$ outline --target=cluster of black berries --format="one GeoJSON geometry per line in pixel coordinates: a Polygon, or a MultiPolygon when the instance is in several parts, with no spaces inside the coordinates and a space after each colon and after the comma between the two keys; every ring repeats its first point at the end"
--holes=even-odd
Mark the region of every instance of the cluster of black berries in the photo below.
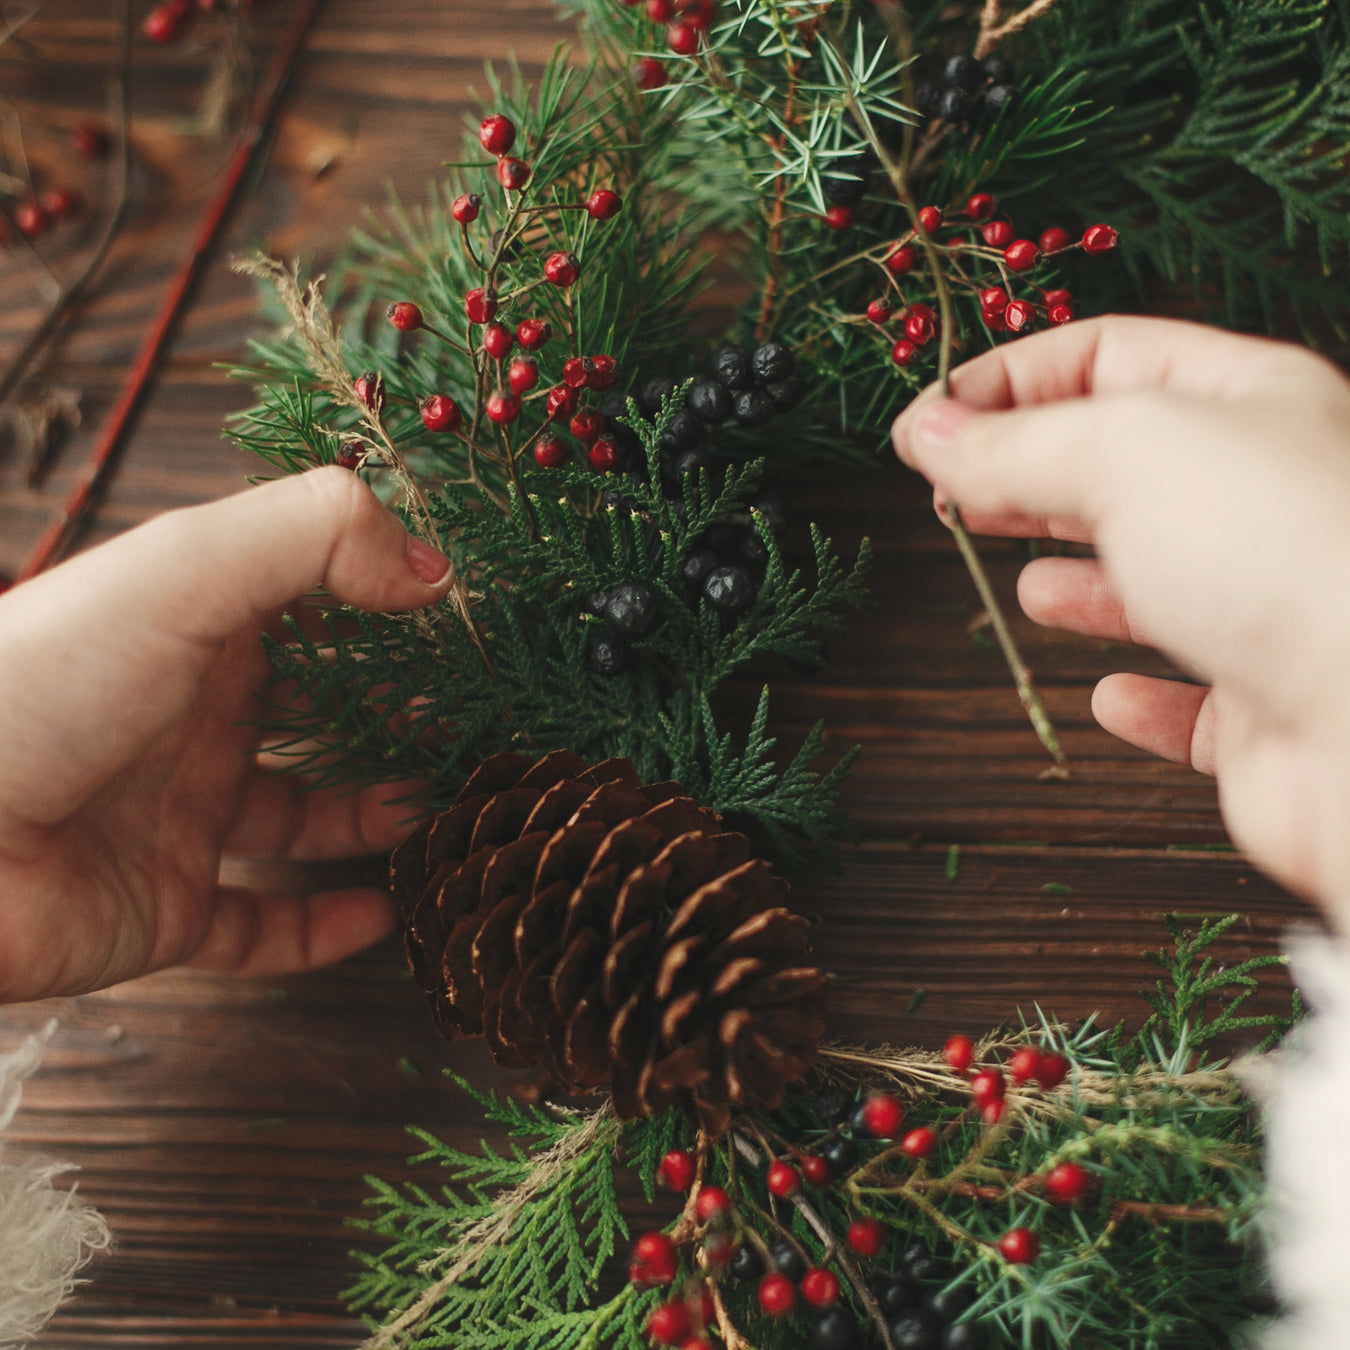
{"type": "Polygon", "coordinates": [[[729,517],[713,525],[700,536],[681,564],[681,578],[692,597],[701,597],[714,612],[733,618],[749,610],[757,596],[768,560],[768,549],[760,531],[762,527],[777,538],[785,530],[788,520],[786,500],[780,492],[765,490],[753,495],[748,504],[758,515],[759,521],[729,517]]]}
{"type": "Polygon", "coordinates": [[[963,53],[950,57],[945,63],[939,81],[919,84],[915,95],[917,110],[927,119],[939,119],[951,125],[965,124],[981,116],[992,118],[1015,102],[1018,92],[1013,82],[1013,70],[1009,62],[1000,57],[991,57],[981,62],[963,53]]]}
{"type": "Polygon", "coordinates": [[[591,635],[587,656],[588,665],[594,673],[604,676],[614,676],[627,669],[631,660],[630,641],[651,634],[660,620],[658,599],[654,590],[644,582],[625,581],[607,590],[600,590],[587,595],[582,608],[605,621],[591,635]]]}

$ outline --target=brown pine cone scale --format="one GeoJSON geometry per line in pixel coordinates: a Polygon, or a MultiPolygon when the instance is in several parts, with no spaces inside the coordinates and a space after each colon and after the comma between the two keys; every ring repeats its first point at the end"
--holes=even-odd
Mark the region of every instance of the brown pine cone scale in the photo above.
{"type": "Polygon", "coordinates": [[[582,1093],[608,1084],[619,1116],[629,1119],[681,1106],[714,1134],[724,1130],[734,1106],[773,1108],[812,1061],[823,1027],[826,976],[810,964],[809,923],[785,908],[788,886],[739,834],[723,830],[716,814],[695,804],[676,783],[644,784],[627,760],[590,765],[562,750],[535,761],[512,753],[493,756],[472,775],[449,810],[420,826],[393,855],[390,880],[403,917],[409,961],[442,1033],[451,1038],[483,1034],[500,1064],[544,1064],[566,1090],[582,1093]]]}

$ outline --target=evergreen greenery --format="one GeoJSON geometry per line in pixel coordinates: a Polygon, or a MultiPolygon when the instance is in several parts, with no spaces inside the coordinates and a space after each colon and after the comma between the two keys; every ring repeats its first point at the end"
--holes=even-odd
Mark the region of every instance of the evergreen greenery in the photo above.
{"type": "Polygon", "coordinates": [[[855,1099],[880,1086],[900,1093],[908,1109],[904,1129],[931,1124],[942,1140],[933,1156],[916,1164],[892,1146],[859,1138],[860,1164],[826,1188],[806,1188],[795,1205],[770,1197],[764,1182],[768,1159],[817,1152],[841,1131],[821,1120],[822,1097],[797,1088],[776,1113],[740,1115],[720,1142],[696,1138],[680,1113],[620,1125],[604,1108],[588,1116],[522,1105],[475,1092],[488,1120],[510,1132],[513,1149],[467,1156],[416,1130],[428,1148],[414,1160],[440,1168],[437,1187],[373,1185],[376,1217],[359,1225],[389,1244],[380,1255],[359,1254],[365,1270],[349,1297],[385,1327],[371,1344],[567,1350],[598,1345],[634,1350],[647,1344],[644,1320],[658,1303],[711,1277],[726,1316],[717,1333],[730,1346],[727,1325],[760,1350],[806,1344],[809,1309],[779,1321],[759,1315],[755,1282],[740,1282],[707,1261],[710,1237],[726,1231],[737,1243],[792,1238],[811,1262],[836,1270],[860,1324],[870,1315],[851,1283],[900,1266],[902,1252],[917,1240],[941,1259],[928,1291],[961,1290],[994,1347],[1135,1350],[1228,1345],[1267,1305],[1254,1226],[1262,1201],[1258,1129],[1237,1077],[1203,1047],[1217,1030],[1284,1030],[1288,1018],[1232,1018],[1257,972],[1279,958],[1243,962],[1217,977],[1212,966],[1234,916],[1189,932],[1169,918],[1174,945],[1157,956],[1166,976],[1147,998],[1156,1015],[1137,1031],[1063,1026],[1041,1015],[1012,1034],[994,1031],[977,1046],[977,1064],[1005,1063],[1019,1046],[1034,1045],[1065,1056],[1072,1067],[1064,1085],[1048,1090],[1010,1087],[1003,1118],[992,1129],[971,1109],[968,1084],[935,1054],[916,1051],[826,1049],[821,1067],[855,1099]],[[618,1286],[627,1231],[619,1208],[619,1169],[634,1169],[650,1201],[659,1157],[677,1145],[700,1152],[704,1179],[730,1191],[736,1215],[725,1229],[691,1220],[691,1207],[666,1227],[681,1247],[681,1277],[664,1292],[618,1286]],[[1058,1203],[1044,1190],[1044,1176],[1066,1161],[1088,1169],[1093,1189],[1073,1204],[1058,1203]],[[866,1214],[885,1225],[885,1247],[872,1263],[851,1254],[841,1239],[851,1221],[866,1214]],[[1029,1265],[1013,1265],[998,1253],[998,1237],[1017,1224],[1035,1230],[1042,1254],[1029,1265]],[[1197,993],[1219,996],[1229,991],[1208,1021],[1197,993]]]}

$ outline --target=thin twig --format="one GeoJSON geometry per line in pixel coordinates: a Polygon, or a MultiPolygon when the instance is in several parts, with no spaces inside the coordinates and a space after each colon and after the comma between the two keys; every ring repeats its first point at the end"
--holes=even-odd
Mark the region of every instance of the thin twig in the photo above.
{"type": "Polygon", "coordinates": [[[1028,26],[1050,10],[1059,0],[1036,0],[1004,23],[999,23],[1000,11],[999,0],[987,0],[981,18],[981,27],[974,51],[974,58],[981,61],[1001,42],[1028,26]]]}

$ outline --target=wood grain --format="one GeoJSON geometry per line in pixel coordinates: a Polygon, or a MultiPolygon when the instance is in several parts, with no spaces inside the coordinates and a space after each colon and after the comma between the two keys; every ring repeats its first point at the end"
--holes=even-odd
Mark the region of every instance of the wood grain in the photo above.
{"type": "MultiPolygon", "coordinates": [[[[1159,657],[1016,625],[1075,767],[1071,783],[1040,782],[1044,762],[996,654],[968,631],[978,605],[924,486],[893,463],[871,471],[829,471],[790,486],[843,549],[870,535],[877,549],[873,608],[834,641],[831,665],[812,678],[774,673],[776,721],[788,747],[824,717],[832,751],[864,747],[844,796],[862,837],[841,851],[842,874],[811,873],[796,887],[799,907],[817,916],[820,957],[837,976],[830,1033],[840,1039],[928,1044],[1041,1007],[1062,1017],[1138,1018],[1135,992],[1152,978],[1140,951],[1160,945],[1162,912],[1247,914],[1225,953],[1230,960],[1277,949],[1281,932],[1310,913],[1230,852],[1201,851],[1225,840],[1210,782],[1122,747],[1094,726],[1087,705],[1094,680],[1116,668],[1165,673],[1159,657]]],[[[313,977],[248,984],[172,971],[76,1000],[0,1009],[0,1046],[56,1011],[63,1020],[44,1070],[30,1085],[13,1136],[22,1149],[78,1163],[81,1192],[107,1212],[119,1245],[40,1343],[52,1347],[351,1347],[360,1331],[340,1306],[367,1172],[407,1176],[405,1124],[416,1121],[465,1146],[481,1132],[443,1068],[514,1090],[531,1088],[531,1076],[495,1070],[481,1044],[446,1045],[433,1031],[392,944],[313,977]]],[[[213,367],[239,356],[258,324],[252,287],[227,270],[228,253],[259,243],[284,256],[328,257],[389,187],[415,200],[454,148],[484,61],[514,48],[528,77],[567,30],[543,1],[329,0],[273,136],[270,160],[194,298],[85,544],[98,542],[160,511],[238,490],[253,465],[219,437],[223,418],[250,398],[213,367]]],[[[211,51],[193,44],[135,54],[137,209],[94,296],[70,324],[43,376],[82,389],[85,418],[38,489],[29,489],[14,449],[0,442],[0,571],[13,572],[69,488],[207,202],[231,140],[183,136],[211,51]]],[[[113,8],[95,0],[62,0],[31,26],[25,47],[0,47],[0,84],[22,109],[32,159],[99,202],[107,167],[72,160],[68,131],[103,107],[113,8]]],[[[12,252],[0,257],[0,361],[35,321],[42,304],[34,271],[12,252]]],[[[89,222],[43,245],[58,273],[73,271],[94,232],[89,222]]],[[[996,587],[1011,600],[1021,546],[1004,542],[985,546],[996,587]]],[[[749,708],[759,682],[748,678],[731,692],[732,707],[749,708]]],[[[284,23],[287,5],[260,6],[266,35],[284,23]]],[[[1288,996],[1272,985],[1263,1006],[1288,996]]]]}

